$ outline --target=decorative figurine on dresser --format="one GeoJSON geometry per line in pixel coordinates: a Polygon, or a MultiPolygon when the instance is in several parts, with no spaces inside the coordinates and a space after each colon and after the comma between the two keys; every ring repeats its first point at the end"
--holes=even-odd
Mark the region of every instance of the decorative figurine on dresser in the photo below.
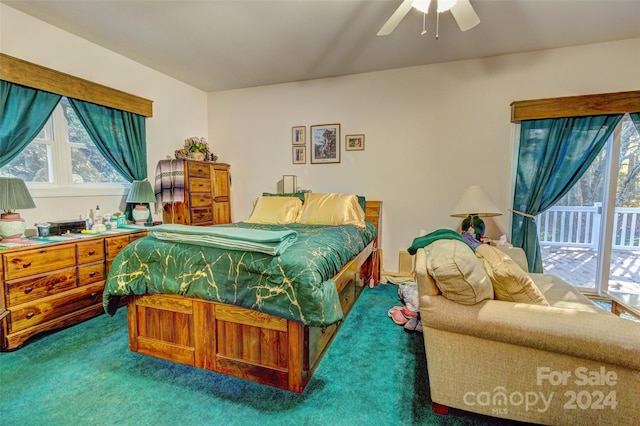
{"type": "Polygon", "coordinates": [[[157,202],[163,206],[163,223],[169,223],[191,225],[210,225],[231,223],[230,176],[230,168],[228,164],[186,159],[173,159],[171,160],[161,160],[156,168],[155,189],[157,202]]]}

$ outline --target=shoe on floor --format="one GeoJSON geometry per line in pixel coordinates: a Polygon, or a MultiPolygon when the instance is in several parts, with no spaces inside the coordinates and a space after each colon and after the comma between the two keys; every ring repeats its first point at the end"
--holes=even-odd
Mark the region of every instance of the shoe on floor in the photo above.
{"type": "Polygon", "coordinates": [[[415,318],[418,316],[417,312],[415,312],[411,310],[406,306],[403,306],[401,310],[402,314],[408,319],[415,318]]]}
{"type": "Polygon", "coordinates": [[[392,319],[395,324],[403,326],[404,325],[408,322],[408,319],[403,315],[402,311],[402,307],[392,307],[388,312],[388,316],[392,319]]]}

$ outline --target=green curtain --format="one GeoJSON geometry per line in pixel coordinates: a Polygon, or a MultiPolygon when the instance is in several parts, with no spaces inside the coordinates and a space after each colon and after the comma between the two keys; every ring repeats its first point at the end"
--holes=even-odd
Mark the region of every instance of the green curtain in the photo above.
{"type": "Polygon", "coordinates": [[[512,220],[512,242],[514,246],[523,248],[527,255],[530,272],[542,272],[542,262],[536,224],[534,217],[551,207],[561,199],[581,177],[601,150],[624,114],[610,115],[534,120],[523,121],[521,125],[520,142],[513,206],[513,210],[533,217],[526,216],[514,212],[512,220]]]}
{"type": "Polygon", "coordinates": [[[134,180],[144,180],[147,176],[146,137],[145,117],[135,114],[75,99],[69,98],[69,102],[97,148],[109,163],[124,177],[130,182],[134,180]]]}
{"type": "MultiPolygon", "coordinates": [[[[97,148],[109,163],[130,182],[147,178],[146,137],[146,122],[144,116],[83,101],[69,98],[69,102],[97,148]]],[[[132,207],[128,202],[125,209],[126,218],[132,219],[131,213],[132,207]]],[[[151,220],[151,208],[150,210],[149,220],[151,220]]]]}
{"type": "Polygon", "coordinates": [[[640,133],[640,112],[634,112],[629,114],[638,132],[640,133]]]}
{"type": "Polygon", "coordinates": [[[4,166],[12,160],[35,138],[45,125],[62,96],[0,80],[0,167],[4,166]]]}

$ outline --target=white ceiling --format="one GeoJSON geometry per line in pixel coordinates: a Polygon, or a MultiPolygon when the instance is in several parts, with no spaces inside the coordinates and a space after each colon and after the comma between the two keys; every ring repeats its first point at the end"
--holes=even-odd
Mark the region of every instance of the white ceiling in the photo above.
{"type": "Polygon", "coordinates": [[[640,0],[470,0],[481,21],[477,27],[462,33],[448,11],[440,16],[439,40],[435,39],[435,12],[427,14],[427,33],[422,37],[422,13],[412,10],[390,36],[380,37],[375,35],[402,0],[295,0],[121,1],[1,1],[5,4],[208,92],[321,78],[403,67],[640,37],[640,0]]]}

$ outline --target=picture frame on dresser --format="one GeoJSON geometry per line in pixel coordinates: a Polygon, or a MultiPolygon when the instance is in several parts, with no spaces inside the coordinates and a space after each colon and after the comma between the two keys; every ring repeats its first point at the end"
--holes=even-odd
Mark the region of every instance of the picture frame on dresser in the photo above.
{"type": "Polygon", "coordinates": [[[310,126],[310,136],[311,164],[340,163],[340,124],[325,124],[310,126]]]}

